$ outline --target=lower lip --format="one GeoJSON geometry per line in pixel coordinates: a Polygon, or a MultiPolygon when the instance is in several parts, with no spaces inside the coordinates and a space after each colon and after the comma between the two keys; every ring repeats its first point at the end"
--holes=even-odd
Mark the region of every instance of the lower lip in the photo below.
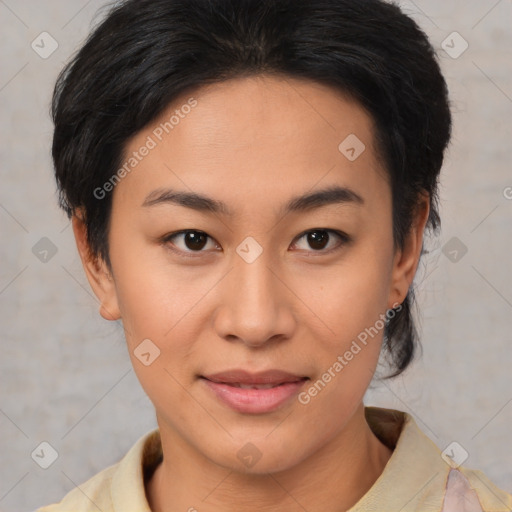
{"type": "Polygon", "coordinates": [[[306,380],[286,383],[280,385],[273,388],[265,389],[247,389],[231,386],[227,384],[214,382],[204,378],[202,379],[221,401],[235,410],[242,413],[250,413],[254,414],[272,412],[299,393],[306,380]]]}

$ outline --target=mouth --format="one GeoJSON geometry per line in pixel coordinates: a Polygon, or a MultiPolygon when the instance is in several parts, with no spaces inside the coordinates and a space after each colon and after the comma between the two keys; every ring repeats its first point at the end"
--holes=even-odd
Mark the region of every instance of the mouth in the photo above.
{"type": "Polygon", "coordinates": [[[232,387],[244,389],[270,389],[284,385],[287,383],[265,384],[251,384],[233,383],[229,383],[217,382],[219,383],[228,385],[232,387]]]}
{"type": "Polygon", "coordinates": [[[281,407],[297,394],[309,378],[280,370],[269,370],[257,373],[251,373],[244,370],[231,370],[224,372],[204,376],[200,378],[219,401],[240,413],[258,414],[271,412],[281,407]]]}

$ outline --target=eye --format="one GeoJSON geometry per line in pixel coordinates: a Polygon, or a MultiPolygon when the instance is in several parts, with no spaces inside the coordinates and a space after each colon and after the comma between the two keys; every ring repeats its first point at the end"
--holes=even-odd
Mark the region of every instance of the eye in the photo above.
{"type": "MultiPolygon", "coordinates": [[[[303,233],[297,240],[299,241],[304,239],[305,241],[314,252],[319,252],[328,253],[334,250],[341,248],[341,246],[350,241],[350,237],[342,232],[328,229],[316,228],[303,233]],[[337,239],[338,243],[332,243],[337,239]]],[[[302,250],[311,251],[306,247],[300,247],[299,243],[295,241],[294,246],[302,250]]]]}
{"type": "MultiPolygon", "coordinates": [[[[179,232],[171,233],[163,238],[162,242],[169,245],[171,250],[185,256],[199,256],[200,253],[209,252],[208,249],[218,250],[222,250],[216,242],[209,235],[202,231],[198,230],[184,230],[179,232]]],[[[304,233],[298,237],[293,245],[294,248],[311,252],[329,253],[340,248],[345,244],[350,242],[351,238],[343,232],[329,229],[315,228],[304,233]],[[304,240],[310,247],[300,247],[300,240],[304,240]]]]}
{"type": "Polygon", "coordinates": [[[207,252],[203,249],[207,248],[209,242],[211,242],[211,248],[215,249],[219,246],[214,243],[213,239],[203,231],[195,230],[186,230],[178,232],[166,236],[162,241],[175,247],[178,249],[170,248],[176,252],[189,253],[194,253],[207,252]]]}

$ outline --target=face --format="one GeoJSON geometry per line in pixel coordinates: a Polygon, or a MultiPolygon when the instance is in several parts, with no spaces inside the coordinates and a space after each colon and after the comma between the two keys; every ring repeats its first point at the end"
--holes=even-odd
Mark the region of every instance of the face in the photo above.
{"type": "Polygon", "coordinates": [[[155,407],[162,437],[203,458],[239,471],[257,473],[290,469],[340,437],[354,415],[373,376],[381,346],[386,311],[404,300],[416,267],[426,213],[412,242],[401,251],[393,247],[391,192],[386,173],[375,150],[372,118],[356,103],[342,96],[338,91],[312,82],[260,76],[229,81],[201,88],[173,103],[161,118],[129,140],[125,154],[128,165],[114,189],[109,239],[112,276],[88,269],[89,278],[101,302],[104,317],[122,319],[135,372],[155,407]]]}

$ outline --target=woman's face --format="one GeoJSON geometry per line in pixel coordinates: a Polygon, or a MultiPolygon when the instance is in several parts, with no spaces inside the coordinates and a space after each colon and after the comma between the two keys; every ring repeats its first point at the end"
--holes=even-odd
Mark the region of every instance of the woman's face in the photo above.
{"type": "Polygon", "coordinates": [[[174,102],[161,118],[136,135],[126,147],[126,167],[114,189],[109,240],[113,279],[101,278],[97,291],[105,318],[122,318],[134,370],[156,409],[162,437],[226,467],[258,474],[292,467],[336,440],[354,415],[373,376],[381,346],[386,311],[403,301],[416,266],[419,248],[413,245],[410,253],[393,251],[391,192],[383,166],[373,146],[373,122],[361,107],[329,88],[312,82],[260,76],[233,80],[203,88],[174,102]]]}

